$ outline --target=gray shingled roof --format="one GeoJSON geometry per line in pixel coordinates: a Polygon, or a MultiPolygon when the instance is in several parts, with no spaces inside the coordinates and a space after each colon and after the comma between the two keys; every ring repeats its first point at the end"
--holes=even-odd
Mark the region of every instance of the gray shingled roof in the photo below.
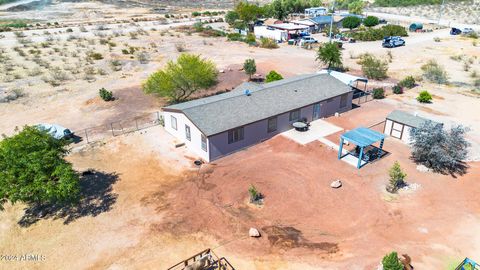
{"type": "Polygon", "coordinates": [[[207,137],[216,134],[296,109],[321,101],[353,91],[351,88],[329,74],[308,74],[269,83],[261,85],[249,83],[240,85],[238,88],[230,92],[218,95],[169,106],[164,108],[164,110],[177,110],[183,112],[207,137]],[[250,87],[251,96],[245,95],[244,90],[250,87]]]}
{"type": "MultiPolygon", "coordinates": [[[[404,111],[398,110],[393,110],[387,117],[387,119],[410,126],[416,128],[420,127],[421,126],[426,122],[428,121],[432,121],[433,120],[428,119],[418,116],[416,116],[410,113],[404,111]]],[[[436,123],[438,123],[434,121],[432,122],[436,123]]]]}

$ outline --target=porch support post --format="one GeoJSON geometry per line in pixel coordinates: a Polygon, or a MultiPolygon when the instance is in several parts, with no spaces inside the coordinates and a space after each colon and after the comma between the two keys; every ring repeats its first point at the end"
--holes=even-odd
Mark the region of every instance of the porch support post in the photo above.
{"type": "Polygon", "coordinates": [[[340,141],[338,156],[338,159],[341,159],[342,155],[344,140],[341,136],[340,141]]]}
{"type": "Polygon", "coordinates": [[[359,170],[361,166],[361,162],[363,157],[364,147],[361,147],[360,149],[360,153],[358,159],[357,167],[359,170]]]}
{"type": "Polygon", "coordinates": [[[379,150],[380,153],[378,158],[382,158],[381,157],[383,153],[383,149],[384,139],[382,139],[380,143],[380,147],[379,145],[380,151],[379,150]]]}

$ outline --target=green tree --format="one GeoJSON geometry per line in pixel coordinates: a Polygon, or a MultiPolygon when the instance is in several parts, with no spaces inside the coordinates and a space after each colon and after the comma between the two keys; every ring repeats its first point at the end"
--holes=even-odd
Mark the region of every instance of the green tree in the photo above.
{"type": "Polygon", "coordinates": [[[398,161],[397,160],[389,170],[389,183],[386,190],[392,193],[396,192],[399,188],[405,185],[405,179],[407,175],[402,170],[398,161]]]}
{"type": "Polygon", "coordinates": [[[225,16],[225,22],[226,22],[231,26],[233,26],[236,21],[240,19],[239,14],[235,11],[228,11],[225,16]]]}
{"type": "Polygon", "coordinates": [[[382,260],[382,262],[383,270],[403,270],[404,268],[403,264],[400,261],[398,257],[397,252],[392,252],[389,254],[385,255],[385,256],[382,260]]]}
{"type": "Polygon", "coordinates": [[[432,96],[428,91],[424,90],[426,91],[421,91],[416,99],[417,99],[418,102],[423,103],[431,103],[432,99],[432,96]]]}
{"type": "Polygon", "coordinates": [[[270,71],[266,76],[266,78],[265,82],[267,83],[279,80],[282,80],[283,78],[283,76],[275,71],[274,70],[270,71]]]}
{"type": "Polygon", "coordinates": [[[246,2],[240,2],[235,8],[235,12],[237,12],[239,16],[239,19],[245,21],[243,22],[249,23],[253,22],[264,14],[264,9],[261,7],[255,4],[251,4],[246,2]]]}
{"type": "Polygon", "coordinates": [[[326,65],[328,69],[337,68],[341,68],[342,66],[342,61],[341,52],[337,45],[334,43],[323,43],[319,48],[316,59],[326,65]]]}
{"type": "Polygon", "coordinates": [[[379,24],[379,20],[378,17],[374,16],[368,16],[364,19],[363,24],[368,27],[372,27],[377,25],[379,24]]]}
{"type": "Polygon", "coordinates": [[[355,14],[361,14],[363,13],[363,9],[365,6],[365,4],[363,0],[357,0],[348,4],[348,9],[350,13],[355,14]]]}
{"type": "Polygon", "coordinates": [[[251,80],[252,75],[255,74],[256,70],[256,64],[254,59],[246,59],[243,66],[244,70],[247,75],[249,75],[249,80],[251,80]]]}
{"type": "Polygon", "coordinates": [[[379,80],[387,78],[388,64],[388,62],[380,59],[371,54],[367,53],[362,55],[357,63],[360,64],[364,75],[371,79],[375,79],[379,80]]]}
{"type": "Polygon", "coordinates": [[[284,4],[283,6],[282,0],[275,0],[270,4],[269,8],[269,12],[271,16],[279,20],[282,20],[286,18],[288,14],[286,10],[284,8],[284,4]]]}
{"type": "Polygon", "coordinates": [[[186,100],[194,93],[202,89],[205,89],[216,84],[218,72],[215,65],[212,61],[200,58],[200,55],[186,54],[180,54],[176,62],[169,61],[164,69],[158,71],[150,75],[146,82],[143,83],[142,87],[144,92],[148,94],[154,93],[168,98],[170,102],[175,103],[181,102],[186,100]]]}
{"type": "Polygon", "coordinates": [[[68,153],[65,140],[58,140],[54,138],[46,132],[42,131],[35,127],[26,126],[20,131],[16,129],[17,134],[10,137],[3,135],[3,139],[0,143],[0,209],[3,209],[2,205],[8,201],[12,203],[21,202],[31,204],[54,203],[72,203],[78,201],[80,189],[79,184],[79,176],[73,169],[71,164],[64,159],[68,153]]]}
{"type": "Polygon", "coordinates": [[[361,19],[355,16],[349,16],[342,20],[342,25],[344,28],[348,28],[351,30],[358,27],[361,23],[361,19]]]}

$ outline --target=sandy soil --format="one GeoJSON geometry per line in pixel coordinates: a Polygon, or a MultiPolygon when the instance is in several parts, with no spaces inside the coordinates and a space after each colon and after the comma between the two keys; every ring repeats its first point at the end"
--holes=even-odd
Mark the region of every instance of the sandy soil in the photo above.
{"type": "MultiPolygon", "coordinates": [[[[416,269],[442,269],[466,256],[478,257],[480,221],[478,215],[480,204],[474,199],[479,190],[480,164],[471,162],[467,175],[456,177],[418,172],[410,160],[408,147],[393,139],[388,139],[384,147],[390,154],[385,158],[358,170],[336,159],[336,152],[317,141],[303,147],[280,136],[198,169],[191,166],[193,158],[184,148],[174,149],[171,137],[158,127],[113,138],[87,146],[75,146],[69,158],[80,172],[93,168],[93,174],[86,173],[84,182],[98,185],[83,207],[66,216],[50,215],[33,221],[31,226],[21,227],[17,223],[25,218],[25,205],[8,206],[0,215],[0,254],[9,255],[29,253],[45,255],[45,260],[38,262],[0,261],[1,269],[163,269],[206,248],[213,248],[217,254],[224,256],[239,269],[375,269],[384,253],[393,250],[411,255],[416,269]],[[387,170],[396,159],[408,173],[407,182],[421,184],[420,190],[392,195],[386,193],[387,170]],[[247,190],[252,183],[265,195],[265,204],[260,208],[249,204],[247,190]],[[248,227],[258,227],[264,236],[258,240],[247,237],[248,227]],[[341,179],[345,186],[334,191],[328,186],[334,179],[341,179]]],[[[246,44],[182,33],[154,21],[128,25],[106,24],[105,37],[98,36],[97,25],[88,26],[86,33],[72,26],[73,34],[83,38],[68,40],[67,28],[55,30],[53,45],[46,49],[35,43],[46,41],[43,31],[25,32],[33,41],[24,51],[37,48],[52,66],[80,63],[79,72],[56,88],[43,81],[41,76],[25,75],[34,64],[14,51],[19,41],[10,32],[0,43],[14,63],[15,71],[24,77],[1,83],[0,88],[22,88],[26,96],[8,103],[0,103],[0,133],[12,134],[15,126],[45,122],[59,123],[76,131],[156,111],[165,104],[164,100],[142,94],[140,84],[148,75],[179,55],[174,44],[184,42],[188,52],[197,53],[215,62],[219,70],[219,85],[200,94],[207,94],[231,88],[248,79],[240,69],[244,59],[255,58],[260,75],[275,69],[285,77],[314,72],[321,67],[315,61],[315,52],[281,44],[279,49],[272,50],[250,47],[246,44]],[[124,55],[121,50],[136,47],[152,56],[148,63],[141,64],[135,55],[124,55]],[[98,89],[102,87],[112,90],[117,101],[105,103],[98,98],[98,89]],[[85,79],[85,67],[108,70],[107,75],[95,74],[92,80],[85,79]],[[88,63],[84,55],[92,49],[103,54],[104,59],[88,63]],[[123,64],[120,72],[111,69],[110,60],[118,60],[123,64]],[[101,45],[100,39],[107,39],[117,46],[101,45]],[[127,33],[140,31],[136,40],[127,33]],[[121,28],[123,35],[114,36],[121,28]],[[78,51],[80,58],[71,56],[78,51]]],[[[343,58],[351,73],[362,74],[356,60],[361,53],[370,52],[385,58],[389,50],[392,55],[388,80],[371,84],[389,87],[407,75],[420,76],[420,65],[433,58],[447,68],[452,85],[440,86],[425,82],[401,95],[392,95],[381,101],[372,101],[339,117],[326,120],[347,129],[378,124],[393,109],[407,109],[450,125],[458,123],[471,127],[472,159],[480,157],[480,121],[478,114],[478,98],[472,95],[472,71],[480,72],[480,53],[469,39],[449,36],[447,29],[431,33],[414,34],[406,38],[407,46],[390,50],[382,49],[379,42],[362,42],[344,45],[343,58]],[[421,105],[414,100],[418,92],[425,89],[434,94],[433,104],[421,105]],[[469,71],[465,71],[462,62],[450,58],[458,55],[473,61],[469,71]],[[441,42],[435,42],[433,37],[440,37],[441,42]]],[[[339,133],[328,138],[337,143],[339,133]]]]}

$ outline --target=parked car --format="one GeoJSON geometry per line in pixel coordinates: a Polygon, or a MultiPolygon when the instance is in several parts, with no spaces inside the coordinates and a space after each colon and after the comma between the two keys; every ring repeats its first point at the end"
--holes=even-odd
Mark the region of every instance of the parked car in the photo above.
{"type": "Polygon", "coordinates": [[[452,35],[458,35],[462,33],[462,31],[460,29],[456,28],[451,28],[450,33],[452,35]]]}
{"type": "Polygon", "coordinates": [[[392,48],[405,45],[405,42],[401,37],[397,36],[393,36],[389,37],[385,37],[382,43],[382,47],[388,48],[392,48]]]}
{"type": "Polygon", "coordinates": [[[68,139],[73,138],[74,134],[73,132],[72,132],[68,129],[59,125],[53,124],[40,124],[35,127],[40,130],[45,131],[50,135],[56,139],[68,139]]]}
{"type": "Polygon", "coordinates": [[[467,35],[474,32],[475,31],[471,28],[465,28],[462,30],[462,34],[467,35]]]}
{"type": "Polygon", "coordinates": [[[317,42],[319,41],[314,38],[310,36],[305,36],[303,37],[302,38],[303,42],[306,43],[319,43],[317,42]]]}

